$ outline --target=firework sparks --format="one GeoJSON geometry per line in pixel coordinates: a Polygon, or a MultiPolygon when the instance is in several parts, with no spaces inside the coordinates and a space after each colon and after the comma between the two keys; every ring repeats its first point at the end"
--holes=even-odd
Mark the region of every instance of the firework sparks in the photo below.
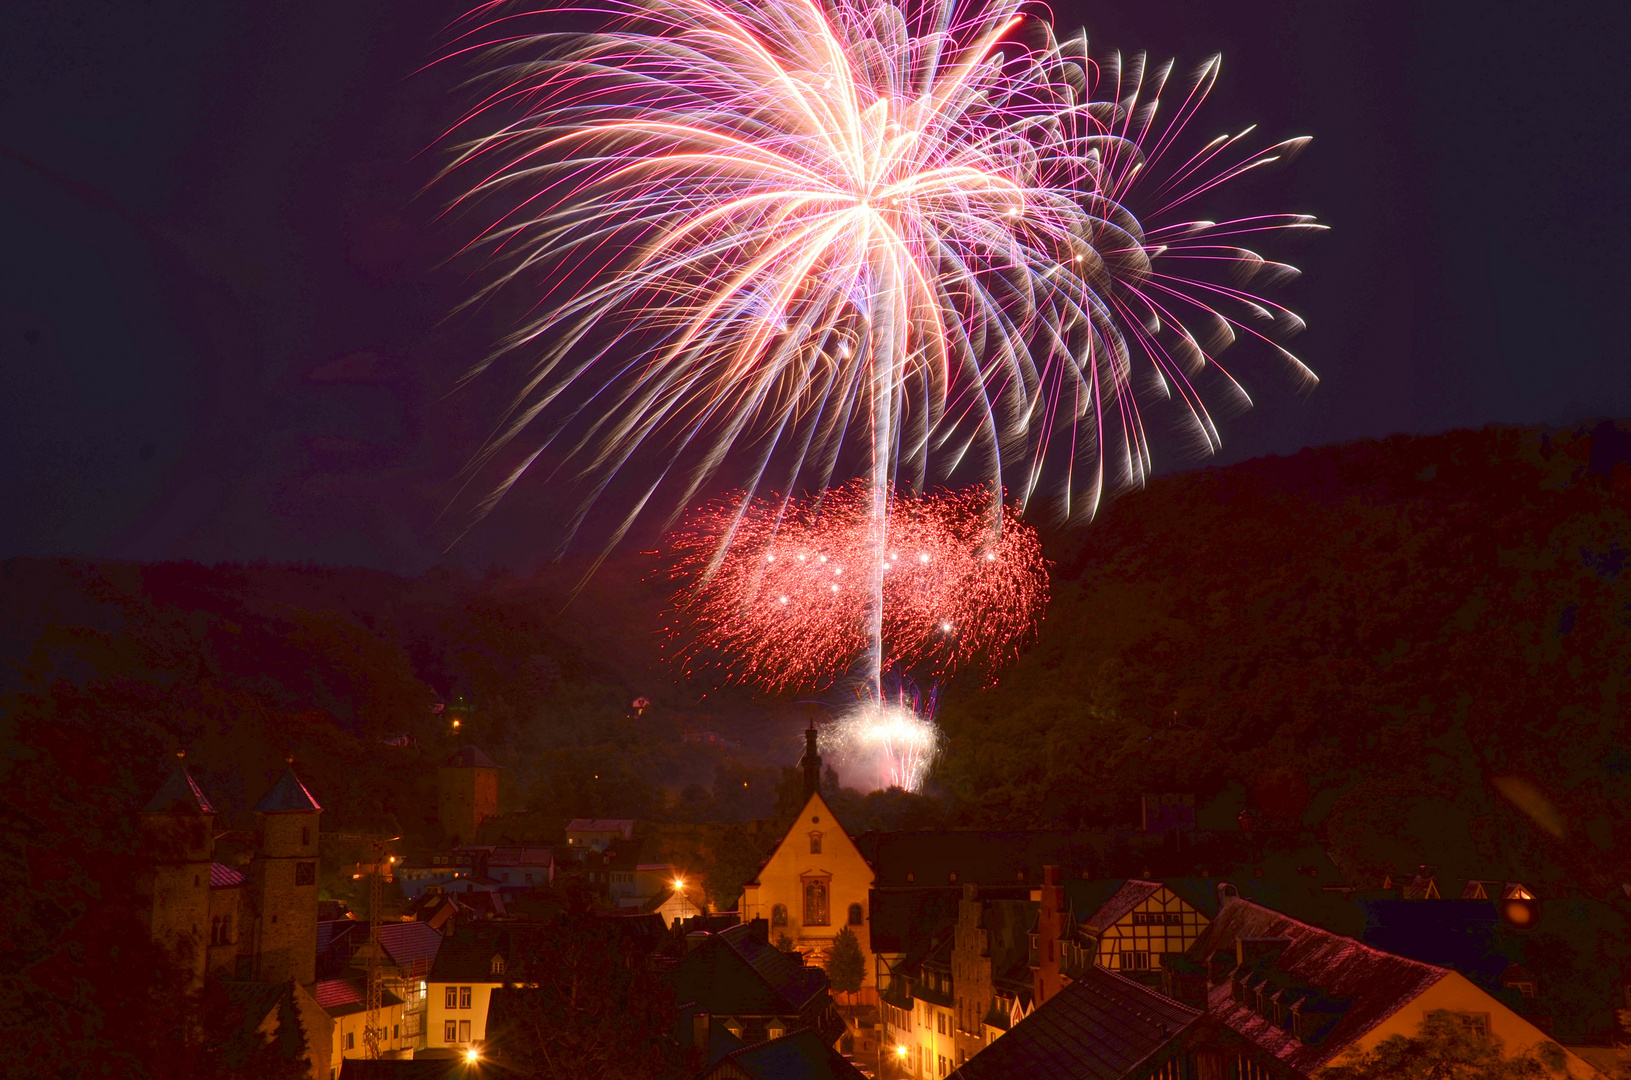
{"type": "Polygon", "coordinates": [[[1048,597],[1047,572],[1036,533],[1009,509],[999,530],[993,528],[987,510],[992,497],[980,488],[921,496],[894,494],[888,504],[888,546],[877,552],[872,495],[862,480],[806,500],[727,499],[691,514],[673,538],[676,630],[683,642],[682,656],[717,650],[740,659],[745,677],[772,689],[823,684],[843,674],[857,656],[872,656],[866,616],[878,602],[872,591],[874,575],[881,584],[881,667],[925,670],[940,678],[962,668],[993,670],[1011,658],[1035,629],[1048,597]]]}
{"type": "Polygon", "coordinates": [[[973,472],[995,499],[1006,483],[1022,507],[1041,494],[1068,519],[1090,516],[1107,486],[1142,483],[1150,463],[1138,396],[1176,401],[1207,449],[1220,441],[1201,399],[1205,380],[1243,401],[1246,396],[1217,355],[1238,337],[1262,341],[1303,379],[1314,377],[1276,341],[1302,327],[1295,315],[1251,291],[1295,272],[1239,245],[1274,230],[1320,228],[1304,215],[1253,216],[1214,222],[1192,216],[1195,197],[1298,149],[1305,139],[1247,151],[1244,131],[1182,151],[1180,135],[1212,89],[1220,64],[1209,60],[1188,83],[1141,56],[1090,61],[1084,36],[1061,39],[1016,0],[598,0],[613,25],[597,34],[532,33],[528,20],[549,12],[485,3],[465,23],[454,54],[487,49],[491,90],[456,130],[472,133],[450,167],[475,199],[498,210],[480,238],[498,271],[489,289],[527,289],[534,314],[493,356],[521,353],[533,369],[474,468],[520,438],[532,443],[482,507],[488,508],[537,460],[589,490],[570,530],[634,459],[644,463],[614,544],[666,484],[682,508],[728,460],[747,488],[823,489],[856,454],[866,457],[878,544],[886,543],[888,492],[973,472]]]}
{"type": "Polygon", "coordinates": [[[892,693],[886,690],[881,700],[864,700],[821,729],[820,748],[853,775],[857,770],[863,778],[875,773],[877,788],[899,787],[907,791],[919,791],[939,751],[940,733],[932,718],[936,703],[934,693],[925,698],[908,679],[901,678],[892,693]]]}

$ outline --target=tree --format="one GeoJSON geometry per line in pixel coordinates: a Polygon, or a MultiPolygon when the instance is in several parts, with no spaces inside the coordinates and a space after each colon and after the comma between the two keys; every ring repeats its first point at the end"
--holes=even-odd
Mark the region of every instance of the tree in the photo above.
{"type": "Polygon", "coordinates": [[[1460,1015],[1446,1010],[1436,1010],[1426,1015],[1415,1037],[1396,1035],[1383,1040],[1369,1051],[1349,1054],[1343,1063],[1329,1067],[1322,1074],[1323,1080],[1539,1080],[1564,1071],[1563,1050],[1555,1043],[1545,1042],[1536,1050],[1509,1057],[1503,1053],[1501,1039],[1468,1026],[1460,1015]]]}
{"type": "Polygon", "coordinates": [[[831,989],[835,991],[849,993],[859,990],[865,975],[865,961],[856,936],[848,926],[844,926],[834,938],[826,969],[831,989]]]}

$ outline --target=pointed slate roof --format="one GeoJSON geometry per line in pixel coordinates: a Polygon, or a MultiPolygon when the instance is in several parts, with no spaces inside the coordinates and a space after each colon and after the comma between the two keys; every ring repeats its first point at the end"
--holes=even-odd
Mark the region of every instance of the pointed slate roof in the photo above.
{"type": "Polygon", "coordinates": [[[252,810],[258,813],[307,812],[319,812],[322,808],[296,776],[291,766],[252,810]]]}
{"type": "Polygon", "coordinates": [[[177,813],[214,815],[217,811],[187,771],[184,764],[178,762],[163,784],[144,808],[144,813],[177,813]]]}
{"type": "Polygon", "coordinates": [[[478,748],[472,745],[466,745],[457,751],[443,763],[443,767],[498,769],[498,765],[478,748]]]}

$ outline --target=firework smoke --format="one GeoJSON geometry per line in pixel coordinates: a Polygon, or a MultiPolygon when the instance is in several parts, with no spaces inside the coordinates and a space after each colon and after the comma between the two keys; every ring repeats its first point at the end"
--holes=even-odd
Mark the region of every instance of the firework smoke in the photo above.
{"type": "Polygon", "coordinates": [[[859,777],[863,781],[855,785],[864,789],[898,787],[908,791],[919,791],[938,753],[940,736],[933,719],[936,702],[933,692],[925,699],[909,679],[899,678],[894,688],[885,690],[881,700],[862,700],[820,730],[820,747],[823,755],[832,757],[843,769],[846,777],[859,777]]]}
{"type": "Polygon", "coordinates": [[[887,503],[888,546],[876,555],[875,508],[868,483],[857,481],[804,500],[728,498],[690,514],[668,543],[675,558],[674,632],[683,658],[718,651],[740,660],[742,676],[773,690],[823,685],[845,674],[859,655],[868,666],[855,674],[877,686],[867,616],[874,607],[881,613],[879,636],[883,669],[901,668],[941,679],[959,670],[993,671],[1012,658],[1035,630],[1048,596],[1047,572],[1036,533],[1009,509],[997,530],[986,513],[992,497],[980,488],[920,496],[893,494],[887,503]]]}

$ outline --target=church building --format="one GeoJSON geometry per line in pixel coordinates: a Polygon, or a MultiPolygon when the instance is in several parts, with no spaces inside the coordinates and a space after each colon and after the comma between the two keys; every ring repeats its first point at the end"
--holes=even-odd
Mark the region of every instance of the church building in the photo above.
{"type": "Polygon", "coordinates": [[[863,989],[875,986],[870,940],[867,903],[875,872],[820,795],[821,761],[816,744],[816,732],[813,727],[806,732],[806,749],[801,763],[804,779],[804,805],[783,839],[759,871],[743,888],[742,918],[745,923],[759,917],[768,921],[770,942],[801,951],[812,965],[827,966],[833,939],[846,925],[858,940],[865,963],[863,989]]]}

